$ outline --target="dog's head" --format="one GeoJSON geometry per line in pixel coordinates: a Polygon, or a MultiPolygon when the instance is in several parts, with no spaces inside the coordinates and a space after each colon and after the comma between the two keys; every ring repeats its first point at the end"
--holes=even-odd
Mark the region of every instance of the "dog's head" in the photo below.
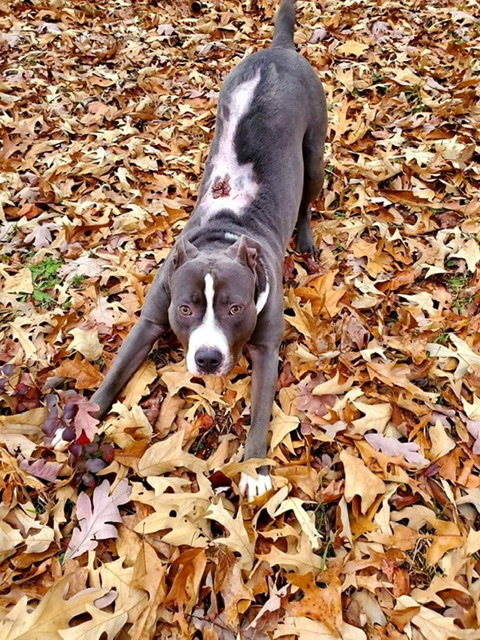
{"type": "Polygon", "coordinates": [[[245,344],[251,336],[255,328],[258,314],[263,307],[268,296],[268,282],[259,283],[257,268],[261,246],[252,239],[243,236],[225,251],[206,254],[200,253],[196,247],[185,239],[180,239],[174,250],[170,279],[171,302],[169,309],[170,326],[185,348],[187,367],[190,372],[199,375],[209,374],[226,375],[237,361],[245,344]]]}

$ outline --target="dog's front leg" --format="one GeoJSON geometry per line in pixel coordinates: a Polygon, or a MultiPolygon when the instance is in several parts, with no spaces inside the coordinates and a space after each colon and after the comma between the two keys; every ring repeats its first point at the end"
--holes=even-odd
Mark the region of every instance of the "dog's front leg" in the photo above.
{"type": "Polygon", "coordinates": [[[154,323],[148,320],[140,318],[125,340],[113,364],[101,386],[92,396],[91,401],[100,406],[96,414],[96,418],[102,418],[112,405],[117,395],[133,375],[145,359],[154,343],[165,331],[166,327],[154,323]]]}
{"type": "MultiPolygon", "coordinates": [[[[268,433],[278,374],[278,345],[264,344],[266,345],[250,345],[249,350],[252,362],[251,422],[251,426],[248,435],[245,448],[244,458],[265,458],[267,453],[268,439],[268,433]]],[[[272,486],[268,468],[264,466],[258,469],[258,477],[254,478],[242,472],[239,486],[241,493],[249,500],[268,491],[272,486]]]]}
{"type": "Polygon", "coordinates": [[[170,302],[170,296],[165,283],[165,266],[158,272],[145,301],[145,304],[138,321],[126,338],[120,349],[118,354],[99,389],[92,396],[91,401],[100,406],[96,414],[96,418],[102,418],[110,408],[119,392],[131,378],[147,356],[155,341],[169,329],[168,314],[168,309],[170,302]]]}

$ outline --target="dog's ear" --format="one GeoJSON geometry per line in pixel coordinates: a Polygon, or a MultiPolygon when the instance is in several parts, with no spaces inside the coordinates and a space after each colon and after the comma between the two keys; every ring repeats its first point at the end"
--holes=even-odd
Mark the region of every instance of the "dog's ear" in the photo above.
{"type": "Polygon", "coordinates": [[[243,234],[238,240],[225,251],[225,254],[233,260],[245,265],[249,267],[254,272],[255,272],[257,261],[260,255],[261,245],[251,238],[243,234]]]}
{"type": "Polygon", "coordinates": [[[174,254],[172,260],[174,269],[178,268],[185,263],[185,262],[194,258],[198,255],[199,251],[193,244],[186,239],[181,236],[176,245],[174,250],[174,254]]]}

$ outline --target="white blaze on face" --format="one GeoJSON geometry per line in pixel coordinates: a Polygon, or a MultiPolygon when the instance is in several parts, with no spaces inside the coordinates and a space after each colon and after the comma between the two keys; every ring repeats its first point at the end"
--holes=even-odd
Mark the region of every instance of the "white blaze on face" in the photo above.
{"type": "Polygon", "coordinates": [[[222,361],[221,365],[215,375],[223,375],[230,370],[232,358],[227,338],[218,323],[215,317],[214,306],[214,281],[211,274],[205,275],[205,287],[204,292],[206,303],[205,313],[201,323],[191,334],[189,340],[186,359],[188,371],[196,375],[202,375],[197,366],[195,359],[198,350],[209,349],[217,349],[222,355],[222,361]]]}
{"type": "Polygon", "coordinates": [[[223,121],[223,128],[217,154],[212,158],[212,169],[207,189],[201,204],[205,207],[207,217],[211,216],[221,209],[228,208],[237,214],[256,197],[259,186],[256,181],[252,163],[239,164],[235,149],[235,138],[239,123],[244,116],[250,110],[256,88],[261,78],[260,69],[252,78],[238,85],[229,97],[228,105],[229,115],[223,121]],[[229,191],[228,195],[214,197],[213,187],[217,179],[224,180],[227,176],[229,191]]]}

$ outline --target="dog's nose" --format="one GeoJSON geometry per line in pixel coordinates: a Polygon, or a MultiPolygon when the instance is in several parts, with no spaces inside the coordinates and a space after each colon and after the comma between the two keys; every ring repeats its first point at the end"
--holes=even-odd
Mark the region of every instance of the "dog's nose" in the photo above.
{"type": "Polygon", "coordinates": [[[195,362],[201,372],[206,373],[213,373],[217,370],[220,365],[222,361],[222,355],[220,351],[216,349],[201,349],[196,352],[195,357],[195,362]]]}

